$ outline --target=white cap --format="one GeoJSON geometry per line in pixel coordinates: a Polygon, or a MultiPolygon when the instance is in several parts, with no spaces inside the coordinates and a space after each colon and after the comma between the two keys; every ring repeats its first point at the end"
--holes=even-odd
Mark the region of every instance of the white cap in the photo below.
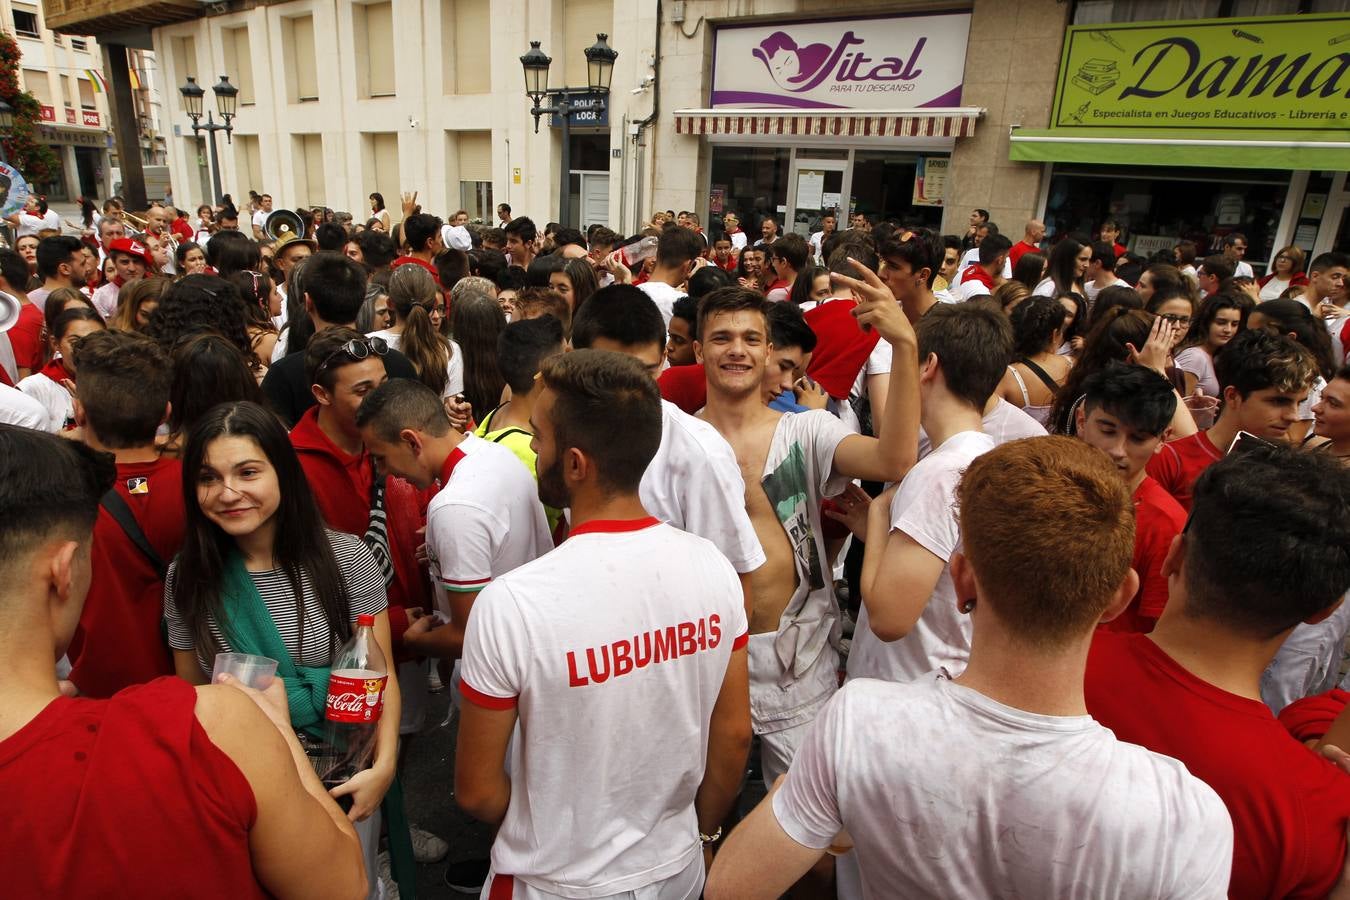
{"type": "Polygon", "coordinates": [[[442,230],[442,240],[446,247],[462,251],[467,251],[471,249],[472,245],[471,237],[467,229],[463,226],[443,225],[442,230]]]}

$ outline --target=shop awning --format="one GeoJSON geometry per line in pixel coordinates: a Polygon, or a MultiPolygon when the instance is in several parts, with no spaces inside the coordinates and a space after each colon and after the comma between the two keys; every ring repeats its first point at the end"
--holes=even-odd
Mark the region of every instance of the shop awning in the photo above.
{"type": "Polygon", "coordinates": [[[681,109],[674,112],[677,133],[695,135],[828,136],[861,138],[874,137],[944,138],[967,137],[974,134],[975,122],[986,112],[982,107],[881,110],[857,110],[827,109],[807,111],[776,109],[681,109]]]}
{"type": "Polygon", "coordinates": [[[1013,161],[1073,163],[1301,170],[1350,170],[1350,140],[1342,139],[1346,132],[1272,132],[1268,131],[1176,132],[1111,129],[1013,129],[1010,138],[1010,157],[1013,161]]]}

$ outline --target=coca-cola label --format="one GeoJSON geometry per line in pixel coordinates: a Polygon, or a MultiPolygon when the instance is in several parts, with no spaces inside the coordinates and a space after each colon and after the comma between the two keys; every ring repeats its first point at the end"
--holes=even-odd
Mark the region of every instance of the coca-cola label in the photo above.
{"type": "Polygon", "coordinates": [[[378,721],[382,712],[383,694],[387,679],[386,675],[364,678],[355,678],[335,673],[330,675],[326,707],[326,718],[330,721],[352,723],[365,723],[378,721]]]}

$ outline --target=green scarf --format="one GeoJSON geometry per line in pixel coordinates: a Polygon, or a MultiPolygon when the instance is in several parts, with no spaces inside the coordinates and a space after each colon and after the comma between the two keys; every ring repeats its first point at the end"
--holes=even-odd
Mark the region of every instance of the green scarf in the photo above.
{"type": "Polygon", "coordinates": [[[322,737],[330,667],[297,666],[286,648],[275,623],[255,584],[245,568],[242,556],[236,551],[227,559],[221,590],[223,605],[229,612],[227,621],[222,628],[232,648],[237,652],[264,656],[278,661],[277,675],[284,678],[292,726],[316,738],[322,737]]]}

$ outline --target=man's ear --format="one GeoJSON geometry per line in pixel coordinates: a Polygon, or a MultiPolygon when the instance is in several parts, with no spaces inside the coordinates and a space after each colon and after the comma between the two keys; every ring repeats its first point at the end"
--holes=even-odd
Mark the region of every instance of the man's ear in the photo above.
{"type": "Polygon", "coordinates": [[[1124,612],[1139,590],[1140,578],[1135,569],[1131,568],[1126,571],[1125,578],[1119,586],[1104,610],[1098,623],[1108,622],[1116,618],[1124,612]]]}
{"type": "MultiPolygon", "coordinates": [[[[326,406],[330,405],[332,401],[330,393],[318,383],[311,384],[311,392],[313,397],[320,406],[326,406]]],[[[306,297],[308,303],[308,294],[306,297]]]]}
{"type": "Polygon", "coordinates": [[[424,445],[420,434],[416,431],[412,429],[403,429],[398,433],[399,440],[409,448],[415,456],[420,456],[424,445]]]}

